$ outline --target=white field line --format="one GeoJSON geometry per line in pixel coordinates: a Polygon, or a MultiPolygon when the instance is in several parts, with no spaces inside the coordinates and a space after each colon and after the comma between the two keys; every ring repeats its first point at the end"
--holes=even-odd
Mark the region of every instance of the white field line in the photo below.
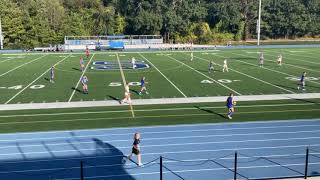
{"type": "MultiPolygon", "coordinates": [[[[294,94],[295,92],[286,89],[273,84],[257,78],[247,74],[241,72],[233,69],[232,68],[228,68],[231,70],[239,74],[241,74],[248,77],[261,82],[266,84],[277,88],[283,90],[287,92],[292,93],[294,94]]],[[[209,62],[209,60],[199,57],[195,56],[195,57],[206,61],[209,62]]],[[[213,55],[216,56],[220,57],[225,58],[224,56],[217,55],[213,55]]],[[[219,67],[223,67],[222,65],[215,63],[214,64],[221,66],[219,67]]]]}
{"type": "MultiPolygon", "coordinates": [[[[127,84],[123,69],[122,68],[122,67],[118,53],[116,53],[117,60],[119,67],[120,73],[122,78],[124,90],[125,90],[125,87],[127,84]]],[[[130,102],[129,105],[130,111],[133,118],[135,117],[135,114],[133,108],[132,102],[130,102]]]]}
{"type": "MultiPolygon", "coordinates": [[[[192,143],[180,143],[176,144],[172,143],[166,144],[157,144],[146,145],[140,146],[148,148],[151,147],[174,146],[192,145],[213,144],[235,143],[256,142],[282,141],[310,140],[320,139],[320,136],[306,136],[308,137],[292,138],[269,138],[262,137],[266,139],[252,139],[240,140],[236,141],[236,140],[215,141],[211,141],[192,143]]],[[[174,137],[150,138],[143,138],[144,142],[150,141],[153,143],[158,140],[177,139],[175,140],[184,139],[189,139],[196,138],[198,139],[205,138],[205,139],[217,137],[231,137],[248,136],[253,137],[259,135],[290,135],[302,133],[316,133],[320,132],[320,130],[314,130],[312,131],[305,131],[283,132],[257,133],[237,134],[215,135],[205,135],[183,136],[174,137]]],[[[62,143],[47,143],[44,145],[51,146],[64,146],[64,147],[68,146],[72,143],[72,145],[83,145],[87,144],[90,145],[95,143],[91,140],[80,140],[75,142],[62,143]]],[[[119,139],[107,141],[109,143],[124,142],[128,142],[128,144],[132,141],[126,137],[126,139],[117,140],[119,139]]],[[[29,144],[27,145],[19,145],[19,147],[43,147],[43,144],[29,144]]],[[[5,145],[0,147],[0,149],[18,148],[17,145],[5,145]]],[[[49,140],[49,139],[45,138],[33,139],[38,141],[49,140]]],[[[90,137],[104,137],[107,135],[94,135],[90,137]]],[[[124,146],[122,147],[116,147],[122,149],[127,149],[131,146],[124,146]]],[[[23,142],[22,140],[18,140],[19,144],[23,142]]],[[[13,143],[17,143],[17,140],[14,140],[13,143]]],[[[64,140],[70,139],[65,137],[64,140]]],[[[108,136],[112,136],[110,133],[108,136]]],[[[78,139],[81,137],[77,137],[78,139]]]]}
{"type": "MultiPolygon", "coordinates": [[[[73,122],[88,121],[92,121],[111,120],[128,119],[132,117],[124,116],[120,116],[122,117],[99,118],[94,118],[74,119],[65,119],[51,120],[47,120],[27,121],[7,122],[0,123],[0,125],[4,125],[21,124],[29,124],[48,123],[67,122],[73,122]]],[[[318,109],[302,109],[288,110],[268,111],[250,111],[246,112],[242,111],[243,112],[237,112],[237,114],[259,114],[278,113],[298,112],[311,112],[315,111],[316,112],[320,110],[320,108],[318,109]]],[[[176,114],[164,115],[142,116],[136,117],[137,119],[150,118],[150,119],[155,118],[161,118],[178,117],[182,117],[201,116],[212,116],[212,114],[204,113],[196,113],[192,114],[176,114]]],[[[221,112],[222,115],[225,112],[221,112]]]]}
{"type": "MultiPolygon", "coordinates": [[[[307,56],[303,56],[297,53],[293,53],[286,52],[282,53],[282,54],[286,56],[288,55],[289,56],[295,56],[293,57],[297,56],[310,58],[314,58],[315,57],[307,56]]],[[[290,59],[293,59],[297,61],[305,62],[307,63],[316,64],[320,65],[320,63],[317,62],[304,60],[296,58],[290,57],[290,59]]],[[[270,55],[269,56],[277,57],[277,55],[274,55],[274,51],[267,51],[265,49],[265,53],[266,52],[270,55]]],[[[286,59],[285,57],[284,59],[286,59]]]]}
{"type": "Polygon", "coordinates": [[[6,60],[0,61],[0,64],[11,60],[13,59],[8,59],[6,60]]]}
{"type": "MultiPolygon", "coordinates": [[[[298,77],[295,75],[293,75],[279,71],[271,69],[264,67],[261,68],[264,69],[278,73],[288,76],[293,77],[298,77]]],[[[236,61],[243,62],[241,63],[249,64],[253,66],[258,66],[255,64],[250,63],[240,60],[236,59],[236,61]]],[[[252,56],[248,56],[240,54],[235,53],[231,53],[233,54],[242,56],[252,58],[252,56]]],[[[307,81],[309,82],[317,84],[320,84],[319,82],[311,81],[307,81]]]]}
{"type": "Polygon", "coordinates": [[[20,68],[31,63],[40,59],[46,56],[47,55],[43,55],[43,56],[37,58],[33,60],[29,61],[14,68],[2,74],[0,74],[0,78],[1,77],[13,71],[15,71],[15,70],[20,68]]]}
{"type": "Polygon", "coordinates": [[[140,53],[138,53],[141,57],[145,59],[146,61],[152,65],[152,67],[154,67],[166,80],[178,91],[186,98],[188,97],[176,86],[176,85],[163,74],[156,66],[152,63],[144,56],[140,53]]]}
{"type": "MultiPolygon", "coordinates": [[[[111,110],[109,111],[87,111],[75,112],[55,113],[48,113],[32,114],[28,114],[8,115],[0,115],[0,118],[25,117],[29,117],[48,116],[52,116],[69,115],[73,115],[94,114],[100,114],[115,113],[128,112],[128,110],[111,110]]],[[[320,104],[320,103],[288,103],[286,104],[268,104],[262,105],[264,104],[248,105],[238,105],[235,107],[240,108],[245,108],[264,107],[272,107],[293,106],[301,106],[312,105],[316,105],[320,104]]],[[[181,108],[160,108],[142,109],[138,109],[134,111],[141,112],[148,112],[163,111],[167,111],[190,110],[194,110],[199,109],[195,107],[183,107],[181,108]]],[[[227,107],[223,106],[202,106],[198,108],[206,109],[224,109],[227,107]]]]}
{"type": "MultiPolygon", "coordinates": [[[[248,147],[244,147],[224,148],[218,149],[214,146],[210,146],[214,149],[192,150],[184,150],[189,148],[183,148],[183,151],[171,151],[155,152],[153,151],[149,153],[143,153],[142,155],[144,156],[149,155],[180,154],[190,153],[209,152],[234,151],[252,150],[271,149],[278,149],[276,150],[289,148],[306,147],[304,148],[310,147],[308,148],[316,147],[320,146],[320,144],[298,144],[300,145],[294,144],[296,145],[274,146],[270,146],[248,147]]],[[[90,151],[95,151],[96,147],[88,148],[74,149],[52,150],[51,149],[50,153],[65,153],[74,152],[78,153],[80,151],[83,153],[90,151]]],[[[209,142],[205,142],[203,143],[192,143],[170,144],[164,144],[162,145],[158,144],[156,145],[142,146],[144,149],[148,147],[152,148],[156,147],[181,146],[185,146],[190,147],[190,145],[195,144],[199,145],[202,144],[210,144],[209,142]]],[[[49,154],[49,152],[47,151],[33,151],[31,152],[24,152],[24,155],[47,154],[49,154]]],[[[19,156],[22,154],[19,152],[13,152],[11,153],[2,153],[1,152],[0,157],[5,156],[19,156]]],[[[129,148],[133,146],[126,146],[122,147],[116,147],[119,149],[131,149],[129,148]]],[[[123,157],[123,155],[111,155],[108,157],[123,157]]],[[[107,150],[110,148],[102,148],[101,149],[107,150]]],[[[212,144],[216,144],[217,142],[211,142],[212,144]]],[[[230,143],[236,143],[231,141],[230,141],[230,143]]],[[[218,143],[222,143],[223,142],[218,142],[218,143]]],[[[318,138],[320,137],[316,137],[314,138],[318,138]]],[[[238,142],[241,143],[241,141],[238,142]]]]}
{"type": "MultiPolygon", "coordinates": [[[[320,71],[312,69],[308,68],[295,65],[283,62],[282,64],[285,65],[293,67],[300,69],[308,70],[308,71],[320,73],[318,72],[320,71]]],[[[276,62],[271,60],[266,59],[265,60],[265,61],[274,62],[276,62]]],[[[264,54],[267,56],[269,56],[273,57],[273,55],[264,54]]]]}
{"type": "Polygon", "coordinates": [[[68,101],[69,102],[71,102],[72,99],[81,81],[81,80],[90,64],[92,60],[95,55],[96,54],[93,54],[86,66],[79,79],[75,87],[74,88],[74,89],[68,101]]]}
{"type": "MultiPolygon", "coordinates": [[[[44,140],[48,141],[55,140],[63,140],[67,139],[74,138],[74,137],[78,139],[82,138],[101,137],[105,137],[106,133],[102,134],[104,135],[91,134],[87,135],[78,135],[70,137],[70,136],[49,137],[41,138],[43,137],[34,138],[6,139],[4,138],[0,140],[1,143],[10,143],[19,141],[20,142],[27,141],[44,140]]],[[[248,130],[252,130],[251,126],[250,128],[226,128],[228,129],[220,128],[215,128],[200,130],[175,130],[167,131],[169,130],[159,131],[147,132],[143,132],[144,135],[149,134],[147,135],[153,134],[157,134],[178,133],[189,133],[200,132],[221,131],[227,131],[248,130]]],[[[254,127],[254,129],[265,130],[277,129],[286,128],[286,129],[291,128],[295,129],[300,128],[302,128],[319,127],[320,125],[301,125],[297,126],[270,126],[254,127]]],[[[252,133],[248,134],[244,133],[235,133],[231,134],[215,135],[217,137],[230,137],[234,136],[261,135],[285,134],[290,134],[292,133],[291,132],[287,132],[277,131],[279,132],[267,133],[252,133]]],[[[132,135],[131,131],[130,133],[108,133],[108,136],[125,136],[126,140],[124,141],[127,141],[127,136],[131,136],[132,135]]],[[[314,132],[316,131],[304,131],[302,132],[308,133],[314,132]]],[[[302,131],[294,131],[296,132],[292,132],[293,133],[297,132],[301,132],[302,131]]],[[[20,133],[18,134],[22,134],[24,133],[20,133]]],[[[34,133],[32,134],[36,134],[38,133],[34,133]]],[[[147,140],[150,139],[149,137],[147,140]]],[[[118,140],[121,141],[123,140],[118,140]]]]}
{"type": "Polygon", "coordinates": [[[211,80],[227,89],[235,93],[236,93],[236,94],[241,96],[242,94],[227,86],[219,82],[203,73],[184,63],[172,57],[168,56],[167,57],[176,61],[179,62],[179,63],[184,65],[190,69],[205,77],[211,80]]]}
{"type": "MultiPolygon", "coordinates": [[[[44,73],[39,76],[33,81],[26,86],[13,96],[7,101],[4,103],[7,104],[11,102],[11,101],[23,92],[28,88],[34,83],[39,80],[39,79],[50,71],[51,67],[47,69],[44,73]]],[[[53,66],[56,66],[62,62],[70,56],[70,55],[66,57],[54,64],[53,66]]]]}

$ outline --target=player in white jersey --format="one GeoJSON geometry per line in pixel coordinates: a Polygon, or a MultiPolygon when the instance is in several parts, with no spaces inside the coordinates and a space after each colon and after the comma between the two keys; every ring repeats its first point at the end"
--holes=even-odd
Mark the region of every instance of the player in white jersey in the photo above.
{"type": "Polygon", "coordinates": [[[133,69],[135,69],[136,65],[135,66],[136,62],[136,61],[134,57],[133,56],[131,60],[132,68],[133,69]]]}
{"type": "Polygon", "coordinates": [[[262,51],[261,50],[259,57],[259,67],[263,67],[264,63],[264,55],[262,51]]]}
{"type": "Polygon", "coordinates": [[[129,85],[127,82],[125,85],[125,92],[124,97],[120,102],[120,104],[124,104],[122,103],[126,102],[130,104],[131,104],[131,95],[129,85]]]}
{"type": "Polygon", "coordinates": [[[225,59],[224,62],[223,68],[223,72],[226,72],[224,71],[228,72],[228,70],[227,59],[225,59]]]}
{"type": "Polygon", "coordinates": [[[194,57],[193,53],[192,51],[190,55],[191,57],[191,61],[193,61],[194,57]]]}
{"type": "Polygon", "coordinates": [[[277,61],[277,64],[280,66],[282,66],[282,57],[283,59],[282,54],[279,54],[277,61]]]}
{"type": "Polygon", "coordinates": [[[54,83],[55,75],[55,69],[53,65],[50,70],[50,83],[54,83]]]}

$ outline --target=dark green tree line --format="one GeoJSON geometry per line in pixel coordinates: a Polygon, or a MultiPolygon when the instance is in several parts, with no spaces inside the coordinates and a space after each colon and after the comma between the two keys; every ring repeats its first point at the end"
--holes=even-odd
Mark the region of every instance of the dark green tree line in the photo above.
{"type": "MultiPolygon", "coordinates": [[[[167,41],[178,42],[213,43],[234,40],[244,40],[256,38],[256,32],[258,9],[258,0],[0,0],[0,10],[6,47],[15,48],[27,48],[62,43],[65,35],[87,36],[92,35],[118,35],[122,34],[135,35],[162,35],[167,41]]],[[[262,19],[261,32],[262,38],[267,39],[310,37],[320,37],[320,0],[262,0],[262,19]]]]}

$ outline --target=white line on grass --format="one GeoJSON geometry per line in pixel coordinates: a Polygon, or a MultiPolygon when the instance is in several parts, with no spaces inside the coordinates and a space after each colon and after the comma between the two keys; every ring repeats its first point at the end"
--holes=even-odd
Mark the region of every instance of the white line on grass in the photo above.
{"type": "MultiPolygon", "coordinates": [[[[233,69],[232,68],[228,68],[231,70],[239,74],[241,74],[248,77],[261,82],[272,86],[283,90],[293,94],[296,92],[291,91],[273,84],[257,78],[247,74],[241,72],[233,69]]],[[[209,60],[199,57],[195,56],[195,57],[206,61],[209,62],[209,60]]],[[[223,56],[215,55],[213,56],[218,56],[224,58],[226,57],[223,56]]],[[[215,63],[215,64],[221,66],[219,67],[223,67],[222,65],[218,64],[215,63]]]]}
{"type": "MultiPolygon", "coordinates": [[[[39,80],[39,79],[50,71],[51,67],[47,69],[44,73],[39,76],[33,81],[26,86],[21,90],[13,96],[7,101],[4,103],[7,104],[11,102],[11,101],[23,92],[28,88],[34,83],[39,80]]],[[[70,55],[66,57],[54,64],[53,66],[56,66],[69,57],[70,55]]]]}
{"type": "Polygon", "coordinates": [[[14,68],[2,74],[0,74],[0,78],[1,77],[11,72],[24,66],[38,60],[48,55],[44,55],[42,56],[37,58],[31,61],[29,61],[14,68]]]}
{"type": "Polygon", "coordinates": [[[201,72],[186,64],[172,57],[168,56],[167,57],[176,61],[186,66],[190,69],[207,78],[222,86],[227,89],[231,91],[232,91],[238,95],[242,95],[242,94],[227,86],[223,84],[208,76],[201,72]]]}
{"type": "MultiPolygon", "coordinates": [[[[46,120],[30,121],[26,121],[8,122],[4,122],[0,123],[0,125],[4,125],[21,124],[29,124],[48,123],[67,122],[87,121],[93,121],[108,120],[112,120],[127,119],[132,117],[125,116],[121,116],[122,117],[97,118],[93,118],[77,119],[69,119],[63,118],[65,119],[51,120],[46,120]]],[[[212,117],[212,114],[206,113],[195,113],[193,114],[176,114],[162,115],[158,115],[142,116],[136,117],[137,119],[150,118],[150,119],[155,118],[162,118],[177,117],[175,118],[182,117],[201,116],[208,116],[212,117]]],[[[292,110],[288,110],[268,111],[252,111],[244,112],[246,111],[238,112],[236,113],[238,114],[260,114],[275,113],[279,113],[298,112],[310,112],[314,111],[316,112],[320,110],[320,109],[296,109],[292,110]]],[[[224,114],[221,111],[220,114],[224,114]]]]}
{"type": "MultiPolygon", "coordinates": [[[[47,116],[51,116],[70,115],[74,115],[93,114],[100,114],[113,113],[117,113],[128,112],[128,110],[111,110],[109,111],[89,111],[73,112],[57,113],[53,113],[33,114],[28,114],[8,115],[0,115],[0,118],[25,117],[30,117],[47,116]]],[[[269,104],[243,105],[238,105],[235,107],[240,108],[245,108],[264,107],[273,107],[292,106],[299,106],[314,105],[318,105],[318,103],[289,103],[285,104],[269,104]]],[[[180,108],[157,108],[151,109],[137,109],[134,111],[139,112],[146,112],[165,111],[176,111],[183,110],[181,111],[188,110],[194,110],[199,109],[195,107],[190,107],[182,108],[184,107],[180,108]]],[[[227,107],[223,106],[203,106],[198,108],[210,109],[224,109],[227,107]]]]}
{"type": "Polygon", "coordinates": [[[6,60],[0,61],[0,64],[11,60],[13,59],[8,59],[6,60]]]}
{"type": "Polygon", "coordinates": [[[186,98],[187,97],[176,85],[163,74],[156,66],[152,63],[144,56],[140,53],[137,53],[142,57],[156,69],[169,83],[177,90],[186,98]]]}
{"type": "MultiPolygon", "coordinates": [[[[122,68],[122,67],[118,53],[116,53],[116,55],[120,71],[121,76],[122,78],[123,84],[124,90],[125,88],[125,87],[127,84],[125,77],[124,72],[122,68]]],[[[132,104],[130,101],[129,106],[131,113],[132,117],[134,118],[135,116],[132,104]]]]}
{"type": "MultiPolygon", "coordinates": [[[[293,75],[279,71],[264,67],[261,68],[264,69],[278,73],[291,77],[295,77],[297,76],[293,75]]],[[[258,65],[250,63],[240,60],[239,60],[235,58],[235,60],[240,62],[254,66],[256,66],[258,65]]],[[[252,56],[248,56],[240,54],[235,53],[231,53],[233,54],[242,56],[250,58],[252,58],[252,56]]],[[[311,81],[307,81],[309,82],[317,84],[320,84],[319,82],[311,81]]]]}
{"type": "MultiPolygon", "coordinates": [[[[308,61],[300,59],[295,58],[291,58],[289,59],[294,59],[294,60],[308,63],[315,64],[320,64],[320,63],[319,63],[312,61],[308,61]]],[[[287,53],[286,52],[282,53],[282,54],[290,56],[296,56],[305,57],[309,58],[311,56],[303,56],[298,54],[294,54],[287,52],[287,53]]],[[[270,55],[269,56],[277,57],[277,55],[273,55],[274,53],[274,51],[267,51],[265,49],[265,53],[266,52],[270,55]]]]}
{"type": "Polygon", "coordinates": [[[93,54],[86,66],[80,77],[80,78],[77,83],[76,86],[75,86],[73,91],[68,101],[69,102],[71,102],[72,99],[81,81],[81,80],[90,64],[92,60],[95,55],[96,54],[93,54]]]}

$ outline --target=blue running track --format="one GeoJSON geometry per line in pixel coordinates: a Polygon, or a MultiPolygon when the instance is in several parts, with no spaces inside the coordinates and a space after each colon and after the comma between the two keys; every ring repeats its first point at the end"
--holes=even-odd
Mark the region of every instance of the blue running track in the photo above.
{"type": "Polygon", "coordinates": [[[235,150],[238,155],[238,179],[266,179],[280,177],[303,176],[305,165],[306,148],[310,148],[308,175],[320,175],[320,119],[318,120],[307,120],[285,121],[234,123],[189,125],[145,127],[85,130],[47,132],[4,134],[0,135],[0,180],[7,180],[80,180],[80,164],[83,163],[83,174],[85,179],[96,180],[108,179],[125,180],[155,180],[160,178],[159,171],[159,157],[163,156],[163,180],[207,180],[212,179],[225,180],[234,179],[234,162],[235,150]],[[141,145],[143,167],[136,167],[136,156],[130,161],[123,164],[121,159],[130,152],[132,143],[133,134],[138,131],[142,134],[141,145]]]}

